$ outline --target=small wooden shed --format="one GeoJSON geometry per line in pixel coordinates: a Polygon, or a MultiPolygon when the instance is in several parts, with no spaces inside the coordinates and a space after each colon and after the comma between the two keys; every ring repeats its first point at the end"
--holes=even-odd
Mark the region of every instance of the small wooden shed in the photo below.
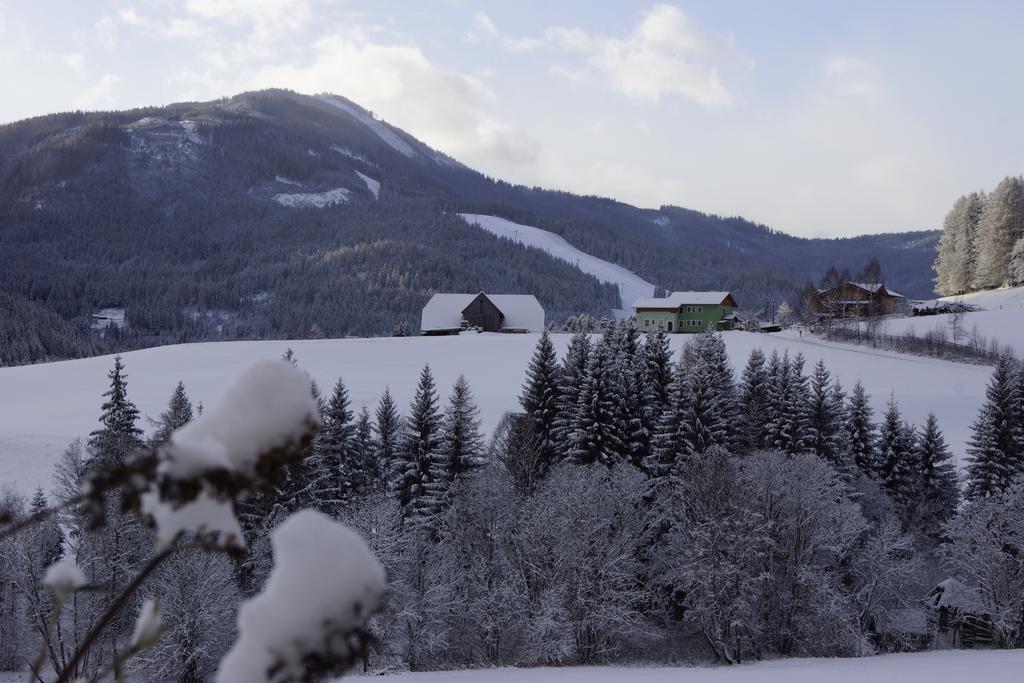
{"type": "Polygon", "coordinates": [[[421,329],[423,335],[450,335],[468,329],[486,332],[541,332],[544,328],[544,310],[533,295],[490,295],[480,291],[476,294],[461,294],[439,293],[434,295],[422,310],[421,329]]]}

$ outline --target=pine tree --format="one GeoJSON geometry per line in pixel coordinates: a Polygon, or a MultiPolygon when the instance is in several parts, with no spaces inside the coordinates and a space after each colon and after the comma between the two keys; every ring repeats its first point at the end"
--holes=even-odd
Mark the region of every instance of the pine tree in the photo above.
{"type": "Polygon", "coordinates": [[[433,516],[448,506],[453,485],[469,476],[483,465],[483,440],[479,430],[480,422],[471,389],[465,377],[460,375],[456,382],[441,421],[438,448],[432,455],[431,475],[421,507],[427,513],[423,516],[433,516]]]}
{"type": "Polygon", "coordinates": [[[762,447],[766,439],[766,425],[769,420],[769,373],[764,353],[756,347],[750,354],[742,376],[739,405],[739,419],[740,427],[739,442],[741,450],[752,451],[762,447]]]}
{"type": "Polygon", "coordinates": [[[432,464],[440,445],[440,431],[441,417],[438,412],[438,399],[435,382],[430,369],[427,364],[421,372],[419,381],[404,428],[396,458],[396,492],[403,511],[403,518],[418,521],[429,520],[437,512],[428,493],[433,482],[432,464]]]}
{"type": "Polygon", "coordinates": [[[653,400],[652,411],[652,419],[657,423],[660,419],[661,413],[668,404],[670,387],[672,380],[672,361],[668,335],[663,329],[655,332],[646,334],[642,355],[645,368],[645,382],[650,388],[653,400]]]}
{"type": "Polygon", "coordinates": [[[914,478],[920,469],[916,461],[916,436],[914,428],[903,420],[894,396],[891,396],[879,430],[879,436],[877,444],[878,464],[877,474],[884,488],[897,503],[905,506],[916,488],[914,478]]]}
{"type": "Polygon", "coordinates": [[[578,464],[600,463],[611,466],[624,459],[625,445],[623,439],[623,427],[621,423],[620,402],[621,396],[617,390],[618,379],[611,349],[608,344],[600,343],[593,349],[579,395],[571,433],[569,455],[578,464]]]}
{"type": "Polygon", "coordinates": [[[541,336],[527,371],[527,378],[519,399],[520,403],[529,419],[540,450],[541,467],[545,472],[558,460],[556,438],[556,425],[559,415],[559,407],[562,396],[561,371],[549,334],[545,331],[541,336]]]}
{"type": "Polygon", "coordinates": [[[363,405],[360,409],[356,422],[353,446],[355,459],[362,464],[361,469],[365,474],[365,486],[362,493],[382,490],[386,478],[377,458],[377,446],[374,439],[374,425],[367,406],[363,405]]]}
{"type": "Polygon", "coordinates": [[[849,472],[849,464],[847,461],[845,431],[843,420],[843,396],[841,387],[833,381],[823,360],[819,360],[812,373],[810,385],[810,400],[811,404],[809,430],[812,451],[841,472],[849,472]]]}
{"type": "Polygon", "coordinates": [[[141,436],[143,432],[136,425],[139,414],[138,408],[127,398],[127,383],[121,356],[116,356],[114,367],[108,374],[111,388],[102,395],[108,399],[102,404],[101,429],[91,432],[88,444],[93,456],[92,466],[105,467],[124,464],[130,454],[142,446],[141,436]]]}
{"type": "Polygon", "coordinates": [[[986,399],[972,427],[973,433],[967,451],[970,460],[967,469],[967,485],[965,496],[971,499],[987,498],[1007,489],[1013,479],[1024,470],[1024,426],[1021,421],[1024,408],[1024,395],[1021,388],[1020,369],[1015,361],[1008,357],[1003,357],[998,362],[986,391],[986,399]]]}
{"type": "Polygon", "coordinates": [[[336,383],[326,409],[313,459],[311,493],[313,505],[328,515],[338,516],[347,503],[355,496],[362,492],[367,484],[363,463],[359,461],[355,449],[355,426],[349,404],[348,393],[343,381],[339,378],[336,383]]]}
{"type": "Polygon", "coordinates": [[[396,405],[388,388],[386,388],[375,412],[375,441],[377,466],[381,473],[382,490],[391,490],[397,482],[397,474],[396,470],[397,456],[403,425],[396,405]]]}
{"type": "Polygon", "coordinates": [[[853,462],[860,471],[869,476],[876,476],[879,468],[877,457],[876,438],[876,428],[872,420],[873,414],[869,398],[862,384],[858,379],[851,393],[847,413],[846,430],[850,443],[850,454],[853,462]]]}
{"type": "Polygon", "coordinates": [[[150,442],[152,447],[157,447],[167,443],[170,439],[171,434],[185,425],[193,419],[193,409],[185,389],[183,382],[179,381],[168,403],[168,408],[160,416],[156,422],[156,428],[150,442]]]}
{"type": "Polygon", "coordinates": [[[941,432],[935,414],[929,414],[924,428],[917,443],[918,487],[913,497],[916,510],[915,515],[925,534],[935,540],[941,538],[943,526],[955,516],[959,501],[959,490],[956,469],[952,461],[952,456],[941,432]]]}
{"type": "Polygon", "coordinates": [[[592,349],[589,335],[583,331],[573,335],[562,363],[561,374],[561,389],[558,416],[555,421],[554,433],[557,452],[555,457],[562,459],[569,457],[572,441],[581,388],[586,379],[592,349]]]}
{"type": "Polygon", "coordinates": [[[770,366],[773,380],[769,386],[769,419],[767,427],[767,445],[771,448],[791,455],[810,451],[811,446],[810,423],[810,393],[807,376],[803,373],[804,362],[803,355],[799,354],[791,360],[786,350],[781,360],[777,360],[774,352],[770,366]]]}
{"type": "Polygon", "coordinates": [[[657,402],[652,385],[646,381],[647,373],[645,358],[640,354],[630,357],[623,371],[623,421],[626,456],[638,469],[645,470],[652,454],[657,423],[655,408],[657,402]]]}
{"type": "Polygon", "coordinates": [[[978,253],[978,230],[986,199],[982,193],[975,192],[958,199],[951,210],[946,216],[938,248],[938,255],[934,267],[936,274],[936,289],[940,294],[949,295],[968,291],[973,288],[976,277],[978,253]]]}

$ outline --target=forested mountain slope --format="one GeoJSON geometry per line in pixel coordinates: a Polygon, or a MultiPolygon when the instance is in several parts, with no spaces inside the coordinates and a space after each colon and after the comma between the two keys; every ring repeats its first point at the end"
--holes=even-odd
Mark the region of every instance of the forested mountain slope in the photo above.
{"type": "Polygon", "coordinates": [[[206,103],[184,103],[122,112],[57,114],[0,126],[0,290],[35,312],[21,317],[56,330],[51,314],[68,325],[61,337],[33,350],[6,348],[0,363],[28,362],[89,352],[179,341],[388,334],[401,322],[416,330],[420,307],[434,291],[490,291],[536,293],[551,320],[582,311],[599,316],[623,304],[615,288],[535,249],[515,245],[465,223],[457,212],[497,215],[555,232],[579,249],[618,264],[666,289],[728,288],[750,309],[787,296],[804,280],[817,277],[829,263],[858,269],[869,256],[877,256],[892,286],[910,296],[929,294],[935,233],[910,233],[843,240],[797,239],[738,218],[723,219],[673,207],[650,211],[607,199],[511,185],[479,174],[381,121],[345,98],[266,90],[206,103]],[[105,307],[125,308],[127,328],[89,340],[90,314],[105,307]]]}

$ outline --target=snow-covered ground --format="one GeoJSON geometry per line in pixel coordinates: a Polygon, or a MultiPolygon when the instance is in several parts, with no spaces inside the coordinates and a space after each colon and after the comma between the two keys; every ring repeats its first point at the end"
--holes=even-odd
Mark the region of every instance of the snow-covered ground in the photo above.
{"type": "Polygon", "coordinates": [[[967,680],[982,683],[998,683],[1020,681],[1024,667],[1024,650],[1005,651],[943,651],[848,659],[787,659],[729,667],[661,667],[655,668],[591,667],[541,668],[530,669],[510,668],[440,672],[407,673],[377,679],[389,683],[865,683],[962,683],[967,680]]]}
{"type": "Polygon", "coordinates": [[[401,136],[385,123],[376,119],[371,116],[339,99],[329,96],[321,96],[321,100],[348,113],[364,124],[387,144],[398,152],[410,158],[415,156],[415,151],[401,136]]]}
{"type": "Polygon", "coordinates": [[[560,236],[537,227],[519,224],[500,217],[472,214],[460,214],[466,221],[500,237],[506,238],[522,244],[538,248],[554,257],[574,265],[581,271],[593,275],[601,281],[617,285],[622,299],[622,308],[616,312],[617,317],[624,318],[632,314],[631,306],[637,299],[654,296],[655,286],[625,268],[582,251],[573,246],[560,236]]]}
{"type": "Polygon", "coordinates": [[[348,201],[350,192],[345,188],[336,188],[325,192],[313,193],[279,193],[274,195],[273,200],[280,204],[292,208],[320,208],[348,201]]]}
{"type": "Polygon", "coordinates": [[[378,181],[356,170],[357,175],[361,178],[366,185],[367,189],[372,193],[375,199],[379,199],[379,194],[381,183],[378,181]]]}
{"type": "MultiPolygon", "coordinates": [[[[429,361],[445,399],[460,372],[466,375],[481,408],[482,427],[490,433],[505,412],[518,409],[517,399],[538,335],[484,334],[454,336],[327,340],[231,342],[176,345],[125,353],[129,396],[146,416],[155,417],[164,409],[177,381],[182,380],[193,400],[209,404],[238,372],[257,360],[278,357],[291,346],[301,366],[312,374],[326,395],[339,375],[345,380],[354,407],[374,407],[387,386],[404,412],[411,400],[420,369],[429,361]]],[[[860,377],[871,396],[877,413],[881,411],[893,391],[906,417],[919,425],[934,410],[955,453],[961,457],[991,371],[988,367],[899,354],[786,333],[775,335],[732,332],[724,334],[737,377],[753,348],[804,353],[808,370],[822,357],[847,389],[860,377]]],[[[50,488],[52,467],[68,442],[97,428],[102,394],[107,388],[111,356],[0,369],[0,485],[9,484],[28,494],[38,484],[50,488]]],[[[553,335],[558,354],[564,354],[570,335],[553,335]]],[[[670,341],[677,354],[687,336],[674,335],[670,341]]]]}
{"type": "MultiPolygon", "coordinates": [[[[966,344],[973,343],[976,337],[982,337],[987,344],[996,339],[1000,346],[1012,348],[1017,357],[1024,357],[1024,287],[1018,287],[972,293],[968,295],[944,298],[939,301],[960,301],[977,307],[982,310],[964,313],[961,318],[957,343],[966,344]]],[[[953,341],[952,314],[887,319],[882,325],[882,331],[887,334],[903,335],[912,332],[921,336],[933,330],[944,329],[948,338],[953,341]]]]}

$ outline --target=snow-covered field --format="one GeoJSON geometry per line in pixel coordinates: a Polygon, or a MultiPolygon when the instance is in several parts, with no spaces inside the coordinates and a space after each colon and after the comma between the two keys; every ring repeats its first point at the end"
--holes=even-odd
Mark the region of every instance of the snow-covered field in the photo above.
{"type": "Polygon", "coordinates": [[[848,659],[788,659],[730,667],[700,668],[665,667],[659,668],[587,667],[521,669],[511,668],[441,672],[407,673],[378,679],[390,683],[866,683],[961,683],[968,681],[979,683],[1001,683],[1021,680],[1024,669],[1024,650],[1006,651],[943,651],[848,659]]]}
{"type": "MultiPolygon", "coordinates": [[[[480,406],[483,429],[491,432],[505,411],[518,409],[517,398],[538,335],[468,334],[459,336],[324,340],[203,343],[161,347],[125,353],[129,396],[146,416],[155,417],[164,409],[177,381],[183,380],[193,400],[209,404],[239,371],[257,360],[279,357],[289,347],[293,348],[302,367],[311,373],[326,394],[339,376],[346,382],[354,408],[374,407],[385,387],[389,387],[403,410],[409,405],[422,364],[429,362],[445,398],[460,372],[468,378],[480,406]]],[[[893,391],[907,419],[921,424],[930,410],[935,412],[955,454],[962,457],[973,419],[981,403],[991,369],[825,341],[788,332],[776,335],[730,332],[724,335],[737,377],[753,348],[804,353],[808,370],[821,357],[848,388],[860,377],[880,412],[893,391]]],[[[49,489],[53,464],[69,441],[95,430],[112,357],[102,357],[0,369],[0,485],[9,484],[28,494],[37,484],[49,489]]],[[[558,334],[553,337],[560,354],[564,353],[570,335],[558,334]]],[[[678,334],[670,339],[677,353],[686,337],[678,334]]]]}
{"type": "MultiPolygon", "coordinates": [[[[939,301],[961,301],[978,307],[983,310],[963,313],[957,343],[972,343],[973,337],[980,335],[989,344],[994,338],[1001,347],[1010,347],[1018,357],[1024,356],[1024,287],[1019,287],[972,293],[968,295],[944,298],[939,301]]],[[[941,329],[945,330],[949,339],[953,341],[951,313],[933,316],[896,318],[885,321],[882,326],[884,333],[900,335],[912,332],[922,336],[932,330],[941,329]]]]}
{"type": "Polygon", "coordinates": [[[617,285],[621,296],[623,308],[616,312],[617,317],[624,318],[632,314],[631,306],[637,299],[654,296],[655,285],[644,280],[627,269],[577,249],[560,236],[537,227],[519,224],[500,217],[472,214],[459,214],[468,222],[496,235],[522,244],[540,249],[554,257],[574,265],[581,271],[593,275],[601,281],[617,285]]]}

